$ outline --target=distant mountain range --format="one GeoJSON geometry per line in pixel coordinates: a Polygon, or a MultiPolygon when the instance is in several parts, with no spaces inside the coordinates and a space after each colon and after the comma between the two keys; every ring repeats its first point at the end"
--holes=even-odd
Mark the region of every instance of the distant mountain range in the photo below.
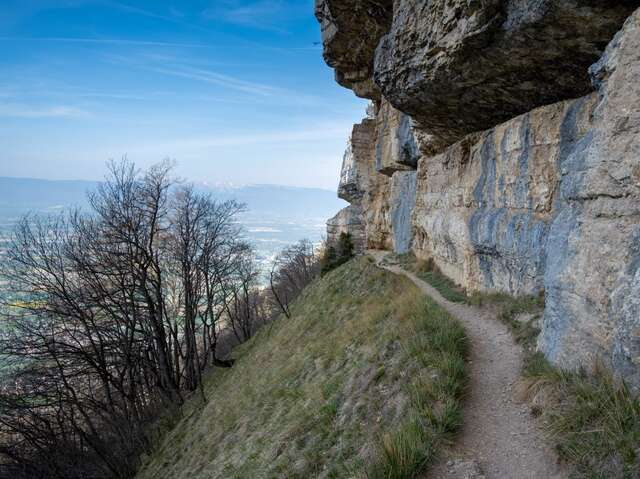
{"type": "MultiPolygon", "coordinates": [[[[347,204],[337,198],[336,193],[324,189],[306,188],[272,185],[252,185],[232,187],[226,186],[210,186],[205,183],[195,184],[199,190],[211,192],[213,196],[222,200],[231,199],[247,204],[249,218],[265,218],[287,220],[325,221],[347,204]]],[[[51,212],[73,206],[87,206],[86,192],[95,189],[99,183],[92,181],[56,181],[26,178],[0,177],[0,216],[5,219],[19,216],[27,212],[51,212]]]]}

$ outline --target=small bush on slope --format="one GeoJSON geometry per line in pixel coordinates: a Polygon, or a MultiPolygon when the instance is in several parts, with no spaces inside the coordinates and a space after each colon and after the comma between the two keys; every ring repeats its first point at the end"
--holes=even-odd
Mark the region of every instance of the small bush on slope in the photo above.
{"type": "Polygon", "coordinates": [[[336,245],[326,245],[326,249],[324,250],[320,260],[321,274],[324,275],[351,260],[355,255],[355,246],[353,242],[351,234],[343,232],[340,235],[336,245]]]}
{"type": "Polygon", "coordinates": [[[460,400],[465,384],[464,359],[467,346],[462,328],[442,310],[425,299],[414,285],[406,279],[377,269],[363,257],[342,266],[308,288],[292,309],[292,319],[283,319],[261,330],[256,337],[236,351],[237,362],[231,370],[217,371],[206,381],[207,404],[201,404],[196,398],[186,406],[185,417],[170,433],[140,473],[139,478],[344,478],[353,477],[388,478],[412,478],[433,458],[438,444],[447,440],[460,424],[460,400]]]}

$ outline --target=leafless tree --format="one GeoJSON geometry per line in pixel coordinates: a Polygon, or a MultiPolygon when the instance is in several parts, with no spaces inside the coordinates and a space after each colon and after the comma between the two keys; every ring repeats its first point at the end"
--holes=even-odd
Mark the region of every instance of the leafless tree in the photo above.
{"type": "Polygon", "coordinates": [[[274,260],[270,274],[270,287],[273,301],[286,317],[290,317],[290,305],[301,293],[318,275],[320,270],[319,259],[315,251],[314,245],[308,240],[302,240],[297,243],[284,249],[274,260]]]}
{"type": "Polygon", "coordinates": [[[251,305],[238,291],[245,292],[241,277],[251,282],[248,247],[242,240],[236,218],[244,207],[234,202],[218,202],[188,186],[178,186],[171,178],[171,164],[164,162],[140,173],[133,164],[126,161],[110,164],[110,175],[89,198],[91,212],[73,211],[54,218],[25,217],[16,229],[0,273],[12,292],[12,300],[3,306],[3,316],[9,327],[0,340],[0,354],[9,359],[10,370],[5,375],[0,393],[0,476],[68,478],[83,477],[133,477],[141,454],[150,450],[149,428],[160,412],[175,409],[182,403],[185,391],[195,391],[202,382],[202,372],[209,363],[222,364],[215,349],[234,300],[251,305]],[[230,284],[243,286],[230,290],[230,284]]]}

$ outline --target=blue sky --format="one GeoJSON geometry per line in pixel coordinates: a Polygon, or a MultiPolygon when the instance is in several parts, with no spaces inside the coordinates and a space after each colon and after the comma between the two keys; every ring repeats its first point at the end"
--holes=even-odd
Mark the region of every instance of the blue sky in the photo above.
{"type": "Polygon", "coordinates": [[[177,174],[190,179],[215,183],[267,183],[335,188],[342,155],[351,126],[363,116],[365,104],[351,93],[334,83],[332,70],[323,63],[319,41],[319,28],[313,16],[313,0],[146,0],[0,0],[0,176],[23,176],[52,179],[100,179],[107,159],[127,156],[141,167],[168,157],[177,161],[177,174]]]}

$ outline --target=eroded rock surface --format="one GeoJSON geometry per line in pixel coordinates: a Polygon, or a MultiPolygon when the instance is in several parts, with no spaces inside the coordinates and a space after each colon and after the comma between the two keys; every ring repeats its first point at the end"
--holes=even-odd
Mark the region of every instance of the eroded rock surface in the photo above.
{"type": "Polygon", "coordinates": [[[330,245],[336,245],[342,233],[350,234],[353,242],[356,253],[362,253],[365,249],[365,231],[362,208],[358,205],[349,205],[341,210],[336,216],[327,221],[327,240],[330,245]]]}
{"type": "Polygon", "coordinates": [[[390,227],[393,238],[393,250],[399,254],[404,254],[410,252],[413,240],[413,231],[412,216],[415,205],[416,197],[417,175],[417,171],[398,171],[392,176],[390,198],[390,227]]]}
{"type": "Polygon", "coordinates": [[[587,69],[602,53],[607,44],[640,2],[631,0],[428,0],[316,0],[316,14],[321,23],[325,61],[335,69],[338,83],[352,89],[359,96],[378,100],[381,94],[397,109],[414,118],[423,130],[439,140],[433,144],[441,148],[472,132],[485,130],[536,107],[586,95],[592,89],[587,69]]]}
{"type": "Polygon", "coordinates": [[[385,97],[397,108],[414,117],[426,131],[450,143],[471,132],[486,129],[538,106],[585,95],[592,89],[586,69],[598,59],[604,48],[632,10],[631,2],[617,1],[545,0],[534,1],[512,0],[489,0],[481,2],[466,0],[442,0],[425,2],[418,0],[396,0],[394,7],[394,19],[389,33],[382,40],[376,52],[374,74],[375,80],[385,97]]]}
{"type": "Polygon", "coordinates": [[[376,170],[375,160],[377,136],[377,120],[366,118],[361,123],[354,126],[343,160],[340,183],[338,189],[339,196],[352,204],[355,208],[346,213],[343,209],[342,216],[333,218],[328,224],[327,241],[333,244],[338,238],[341,231],[350,233],[355,237],[362,237],[362,244],[368,247],[376,247],[383,249],[393,247],[390,222],[390,200],[391,178],[380,174],[376,170]],[[354,217],[359,211],[360,221],[356,222],[354,217]],[[341,228],[335,228],[338,222],[343,222],[341,228]],[[345,222],[346,217],[350,218],[349,223],[345,222]]]}
{"type": "Polygon", "coordinates": [[[460,284],[472,291],[502,291],[516,295],[537,293],[543,288],[545,267],[546,243],[551,222],[556,212],[558,186],[561,176],[559,166],[578,140],[589,131],[591,114],[595,101],[594,95],[577,100],[562,102],[535,110],[480,134],[471,135],[437,155],[423,158],[418,167],[418,190],[414,218],[415,227],[414,250],[418,256],[434,259],[440,269],[460,284]]]}
{"type": "Polygon", "coordinates": [[[415,170],[421,154],[414,131],[413,120],[407,115],[393,108],[388,102],[383,100],[377,115],[376,170],[386,175],[391,176],[397,171],[415,170]]]}
{"type": "MultiPolygon", "coordinates": [[[[351,145],[345,157],[340,195],[361,211],[362,247],[386,249],[433,259],[442,271],[469,291],[505,292],[515,295],[545,293],[546,305],[538,348],[561,367],[593,366],[595,360],[602,361],[640,389],[640,80],[640,11],[632,12],[638,1],[564,0],[436,0],[428,2],[395,0],[392,20],[371,25],[369,16],[348,28],[367,28],[357,61],[337,32],[325,46],[325,53],[341,72],[358,70],[363,76],[349,85],[363,94],[366,74],[374,75],[377,85],[364,95],[376,100],[370,116],[354,129],[351,145]],[[361,61],[379,39],[374,62],[361,61]]],[[[337,26],[350,7],[377,2],[326,0],[317,3],[329,9],[337,26]]],[[[337,28],[348,37],[347,26],[337,28]]]]}
{"type": "Polygon", "coordinates": [[[379,98],[379,92],[372,79],[374,52],[381,38],[389,29],[392,16],[393,0],[316,0],[316,16],[321,25],[321,29],[325,61],[335,69],[336,81],[343,86],[351,89],[359,96],[366,98],[379,98]]]}

